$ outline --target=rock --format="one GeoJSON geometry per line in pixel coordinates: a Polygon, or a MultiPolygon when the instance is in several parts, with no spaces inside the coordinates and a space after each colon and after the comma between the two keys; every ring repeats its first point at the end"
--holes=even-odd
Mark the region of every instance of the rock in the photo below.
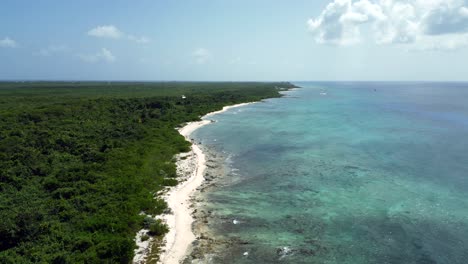
{"type": "Polygon", "coordinates": [[[289,247],[286,246],[284,247],[277,248],[276,252],[278,256],[280,256],[282,258],[287,256],[293,254],[295,250],[294,250],[289,247]]]}

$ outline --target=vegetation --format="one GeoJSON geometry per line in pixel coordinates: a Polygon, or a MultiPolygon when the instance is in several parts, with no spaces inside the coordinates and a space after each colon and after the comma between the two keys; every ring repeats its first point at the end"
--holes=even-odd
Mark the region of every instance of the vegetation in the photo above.
{"type": "Polygon", "coordinates": [[[226,105],[280,96],[277,87],[290,88],[290,83],[91,83],[51,82],[17,83],[0,83],[0,263],[129,263],[133,256],[135,232],[145,226],[150,229],[150,235],[162,235],[168,228],[160,222],[151,221],[140,215],[141,211],[153,215],[162,213],[166,208],[165,202],[153,196],[166,185],[177,184],[175,164],[172,159],[175,154],[189,150],[190,145],[174,128],[185,122],[197,120],[206,113],[220,109],[226,105]]]}

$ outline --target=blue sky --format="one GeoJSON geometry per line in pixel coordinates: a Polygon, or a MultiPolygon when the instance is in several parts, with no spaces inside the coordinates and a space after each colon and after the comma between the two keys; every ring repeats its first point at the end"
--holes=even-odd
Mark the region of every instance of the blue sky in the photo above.
{"type": "Polygon", "coordinates": [[[0,79],[114,80],[211,80],[215,81],[264,80],[433,80],[456,81],[468,80],[468,0],[310,0],[280,1],[252,0],[156,1],[152,0],[128,1],[51,1],[2,0],[0,7],[0,79]]]}

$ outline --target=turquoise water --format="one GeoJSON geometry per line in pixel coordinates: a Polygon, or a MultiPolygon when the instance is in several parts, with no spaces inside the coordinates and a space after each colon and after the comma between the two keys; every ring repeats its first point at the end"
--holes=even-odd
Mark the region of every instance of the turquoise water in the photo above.
{"type": "Polygon", "coordinates": [[[208,206],[214,213],[209,225],[211,232],[244,242],[231,244],[217,254],[215,262],[236,263],[468,263],[468,83],[296,83],[304,88],[288,92],[287,96],[231,110],[213,117],[218,122],[197,130],[194,136],[206,146],[228,156],[227,162],[231,169],[228,183],[212,189],[207,196],[208,206]]]}

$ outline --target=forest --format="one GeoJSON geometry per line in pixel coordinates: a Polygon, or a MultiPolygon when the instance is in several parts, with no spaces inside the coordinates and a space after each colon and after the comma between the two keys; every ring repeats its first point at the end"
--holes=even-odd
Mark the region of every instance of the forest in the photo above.
{"type": "Polygon", "coordinates": [[[144,227],[151,228],[153,236],[162,236],[167,229],[159,223],[149,223],[139,212],[155,215],[160,214],[167,208],[165,202],[154,194],[166,186],[178,184],[173,155],[190,150],[190,144],[174,129],[186,122],[199,120],[201,116],[231,104],[254,101],[282,96],[278,91],[294,87],[291,83],[179,82],[1,82],[0,90],[0,263],[131,263],[135,246],[134,238],[136,231],[144,227]]]}

